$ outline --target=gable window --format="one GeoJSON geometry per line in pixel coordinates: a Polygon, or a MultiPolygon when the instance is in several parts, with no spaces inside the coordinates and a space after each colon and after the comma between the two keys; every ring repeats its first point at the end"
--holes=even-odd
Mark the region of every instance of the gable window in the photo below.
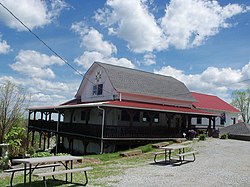
{"type": "Polygon", "coordinates": [[[93,88],[93,95],[102,95],[103,91],[103,84],[96,84],[98,85],[94,85],[93,88]]]}
{"type": "Polygon", "coordinates": [[[197,117],[197,124],[202,124],[202,118],[201,117],[197,117]]]}

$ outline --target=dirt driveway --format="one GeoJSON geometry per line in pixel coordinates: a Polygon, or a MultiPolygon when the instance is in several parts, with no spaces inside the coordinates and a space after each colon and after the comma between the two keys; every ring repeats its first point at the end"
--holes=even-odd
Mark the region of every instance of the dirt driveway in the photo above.
{"type": "Polygon", "coordinates": [[[125,173],[118,176],[113,176],[108,179],[110,186],[128,187],[129,186],[138,187],[136,186],[157,187],[167,186],[180,187],[216,187],[229,186],[250,187],[250,142],[245,141],[231,140],[209,139],[208,140],[195,143],[193,148],[199,151],[196,161],[187,163],[180,166],[162,165],[157,165],[153,164],[153,161],[144,165],[126,170],[125,173]]]}

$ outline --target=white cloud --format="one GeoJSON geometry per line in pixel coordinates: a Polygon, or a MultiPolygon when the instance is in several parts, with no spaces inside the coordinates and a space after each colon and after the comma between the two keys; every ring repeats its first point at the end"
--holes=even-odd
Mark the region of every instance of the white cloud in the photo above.
{"type": "Polygon", "coordinates": [[[115,54],[117,51],[116,47],[110,42],[103,40],[103,35],[93,28],[89,28],[83,23],[85,22],[77,22],[79,23],[74,23],[71,28],[74,31],[81,36],[81,47],[84,47],[86,50],[91,51],[95,51],[99,52],[104,55],[107,56],[112,55],[110,54],[115,54]]]}
{"type": "Polygon", "coordinates": [[[87,69],[91,66],[94,61],[104,62],[106,63],[123,66],[133,68],[135,67],[133,63],[129,60],[125,58],[117,58],[113,57],[117,52],[117,48],[110,42],[104,40],[103,36],[100,32],[93,28],[89,28],[84,22],[79,22],[72,24],[71,29],[78,34],[79,34],[81,41],[81,45],[85,50],[81,56],[78,57],[73,61],[77,64],[87,69]]]}
{"type": "Polygon", "coordinates": [[[9,76],[0,76],[0,84],[2,84],[6,82],[6,81],[10,81],[15,84],[25,89],[26,93],[27,99],[30,103],[29,106],[49,106],[58,105],[63,103],[73,98],[77,89],[79,85],[79,81],[70,81],[70,83],[61,82],[57,81],[44,80],[39,78],[20,78],[9,76]]]}
{"type": "Polygon", "coordinates": [[[95,15],[95,19],[101,24],[105,25],[109,27],[109,33],[116,35],[121,38],[128,42],[128,46],[131,50],[135,52],[142,53],[148,51],[152,52],[154,50],[160,50],[166,47],[167,43],[166,43],[164,38],[163,33],[160,28],[157,24],[155,20],[154,15],[149,12],[145,2],[140,1],[136,0],[117,0],[113,1],[109,0],[106,4],[106,7],[97,11],[95,15]]]}
{"type": "Polygon", "coordinates": [[[2,40],[2,36],[0,32],[0,54],[7,54],[11,49],[9,44],[8,46],[8,43],[4,40],[2,40]]]}
{"type": "Polygon", "coordinates": [[[62,60],[55,56],[47,56],[49,55],[42,54],[36,51],[30,50],[21,50],[15,59],[15,63],[10,65],[12,69],[30,77],[47,78],[55,78],[55,75],[51,68],[48,67],[54,64],[63,65],[64,63],[62,60]]]}
{"type": "Polygon", "coordinates": [[[165,16],[161,19],[161,26],[168,39],[168,44],[174,46],[179,49],[184,49],[201,45],[208,37],[215,35],[223,28],[227,28],[231,26],[231,24],[227,22],[228,19],[238,14],[246,12],[249,9],[237,4],[229,4],[223,7],[219,5],[218,1],[202,0],[171,0],[170,3],[166,7],[166,12],[165,16]]]}
{"type": "Polygon", "coordinates": [[[155,58],[157,57],[155,55],[151,53],[148,53],[144,55],[144,61],[142,63],[149,66],[150,65],[156,64],[155,58]]]}
{"type": "Polygon", "coordinates": [[[185,84],[191,91],[195,91],[207,93],[210,93],[221,96],[225,98],[229,98],[228,93],[231,90],[246,89],[247,86],[249,86],[249,81],[243,81],[249,79],[250,79],[250,62],[240,69],[224,68],[209,67],[204,71],[200,74],[185,74],[185,72],[181,70],[176,69],[170,66],[167,66],[163,67],[159,70],[154,70],[154,73],[160,74],[168,76],[171,76],[185,83],[185,84]]]}
{"type": "Polygon", "coordinates": [[[166,6],[165,15],[158,20],[157,21],[148,6],[153,3],[143,0],[108,0],[105,7],[96,11],[94,18],[102,25],[107,26],[109,34],[117,36],[128,42],[128,47],[133,51],[137,53],[152,52],[156,50],[160,51],[166,49],[170,46],[173,46],[178,49],[185,49],[202,45],[208,38],[217,34],[222,29],[231,27],[232,25],[228,20],[234,16],[249,11],[250,8],[237,4],[229,4],[225,6],[221,6],[217,1],[205,0],[171,0],[166,6]]]}
{"type": "Polygon", "coordinates": [[[96,61],[111,64],[122,66],[130,68],[135,68],[135,65],[129,60],[125,58],[117,58],[108,56],[104,56],[104,55],[98,52],[94,51],[92,52],[86,51],[79,57],[75,59],[75,63],[82,66],[86,69],[88,69],[92,64],[92,63],[96,61]]]}
{"type": "MultiPolygon", "coordinates": [[[[5,6],[17,17],[26,25],[31,29],[31,30],[35,28],[42,27],[51,23],[57,18],[62,10],[68,7],[68,6],[64,1],[58,0],[52,0],[49,4],[48,1],[36,0],[21,0],[17,1],[13,0],[1,0],[1,3],[5,6]]],[[[3,11],[0,11],[0,18],[8,27],[22,31],[26,30],[10,13],[5,10],[1,10],[3,11]]]]}

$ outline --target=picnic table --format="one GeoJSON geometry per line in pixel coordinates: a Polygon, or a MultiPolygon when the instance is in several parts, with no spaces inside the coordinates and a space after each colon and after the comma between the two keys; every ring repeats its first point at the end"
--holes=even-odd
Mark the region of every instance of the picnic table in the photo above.
{"type": "Polygon", "coordinates": [[[60,163],[64,166],[64,170],[58,171],[53,170],[53,172],[39,173],[34,175],[43,177],[45,184],[45,186],[47,186],[45,177],[49,175],[54,177],[52,178],[55,179],[54,176],[60,174],[66,174],[66,182],[68,182],[67,175],[67,174],[71,173],[71,178],[70,182],[72,183],[72,173],[84,171],[85,173],[86,181],[85,185],[88,183],[87,178],[86,171],[91,169],[93,169],[89,167],[87,168],[79,168],[73,169],[73,165],[74,163],[73,161],[79,160],[83,159],[80,157],[72,156],[68,155],[70,156],[55,156],[43,157],[31,158],[13,159],[12,162],[15,163],[19,163],[24,165],[23,172],[24,172],[23,176],[24,182],[23,180],[24,186],[25,187],[26,187],[27,183],[27,172],[29,175],[29,186],[31,186],[32,176],[33,171],[42,167],[45,163],[48,167],[48,163],[52,163],[52,167],[55,163],[60,163]]]}
{"type": "Polygon", "coordinates": [[[156,164],[156,157],[160,154],[164,154],[165,156],[165,163],[167,163],[167,160],[169,164],[171,164],[173,160],[171,157],[172,156],[172,152],[176,150],[179,150],[179,154],[176,155],[179,156],[179,162],[180,160],[182,165],[182,160],[183,162],[185,156],[188,155],[192,154],[194,156],[194,160],[193,161],[195,160],[195,155],[196,151],[188,151],[187,153],[186,149],[189,148],[191,148],[191,145],[175,144],[170,145],[161,147],[158,148],[163,150],[165,151],[161,152],[155,153],[154,161],[156,164]]]}

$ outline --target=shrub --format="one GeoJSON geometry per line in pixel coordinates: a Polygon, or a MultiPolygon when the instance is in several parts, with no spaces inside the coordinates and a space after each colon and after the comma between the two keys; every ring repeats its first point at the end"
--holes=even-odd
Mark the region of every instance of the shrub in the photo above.
{"type": "Polygon", "coordinates": [[[9,156],[12,157],[20,156],[24,156],[25,152],[25,148],[24,141],[23,141],[25,138],[25,129],[22,127],[18,126],[14,126],[4,137],[4,139],[5,143],[9,144],[9,156]]]}
{"type": "Polygon", "coordinates": [[[31,156],[35,154],[35,152],[36,152],[34,147],[32,146],[30,146],[28,150],[28,152],[31,156]]]}
{"type": "Polygon", "coordinates": [[[41,157],[52,156],[54,155],[48,152],[38,152],[30,156],[35,157],[41,157]]]}
{"type": "Polygon", "coordinates": [[[146,153],[152,151],[153,149],[151,144],[147,144],[149,145],[142,146],[138,148],[141,149],[142,153],[146,153]]]}
{"type": "Polygon", "coordinates": [[[197,132],[194,130],[189,130],[187,135],[187,139],[191,140],[197,136],[197,132]]]}
{"type": "Polygon", "coordinates": [[[228,139],[228,135],[226,134],[222,134],[224,135],[221,135],[220,139],[228,139]]]}
{"type": "Polygon", "coordinates": [[[205,141],[206,139],[206,135],[205,134],[201,134],[200,136],[199,134],[199,140],[201,141],[205,141]]]}

